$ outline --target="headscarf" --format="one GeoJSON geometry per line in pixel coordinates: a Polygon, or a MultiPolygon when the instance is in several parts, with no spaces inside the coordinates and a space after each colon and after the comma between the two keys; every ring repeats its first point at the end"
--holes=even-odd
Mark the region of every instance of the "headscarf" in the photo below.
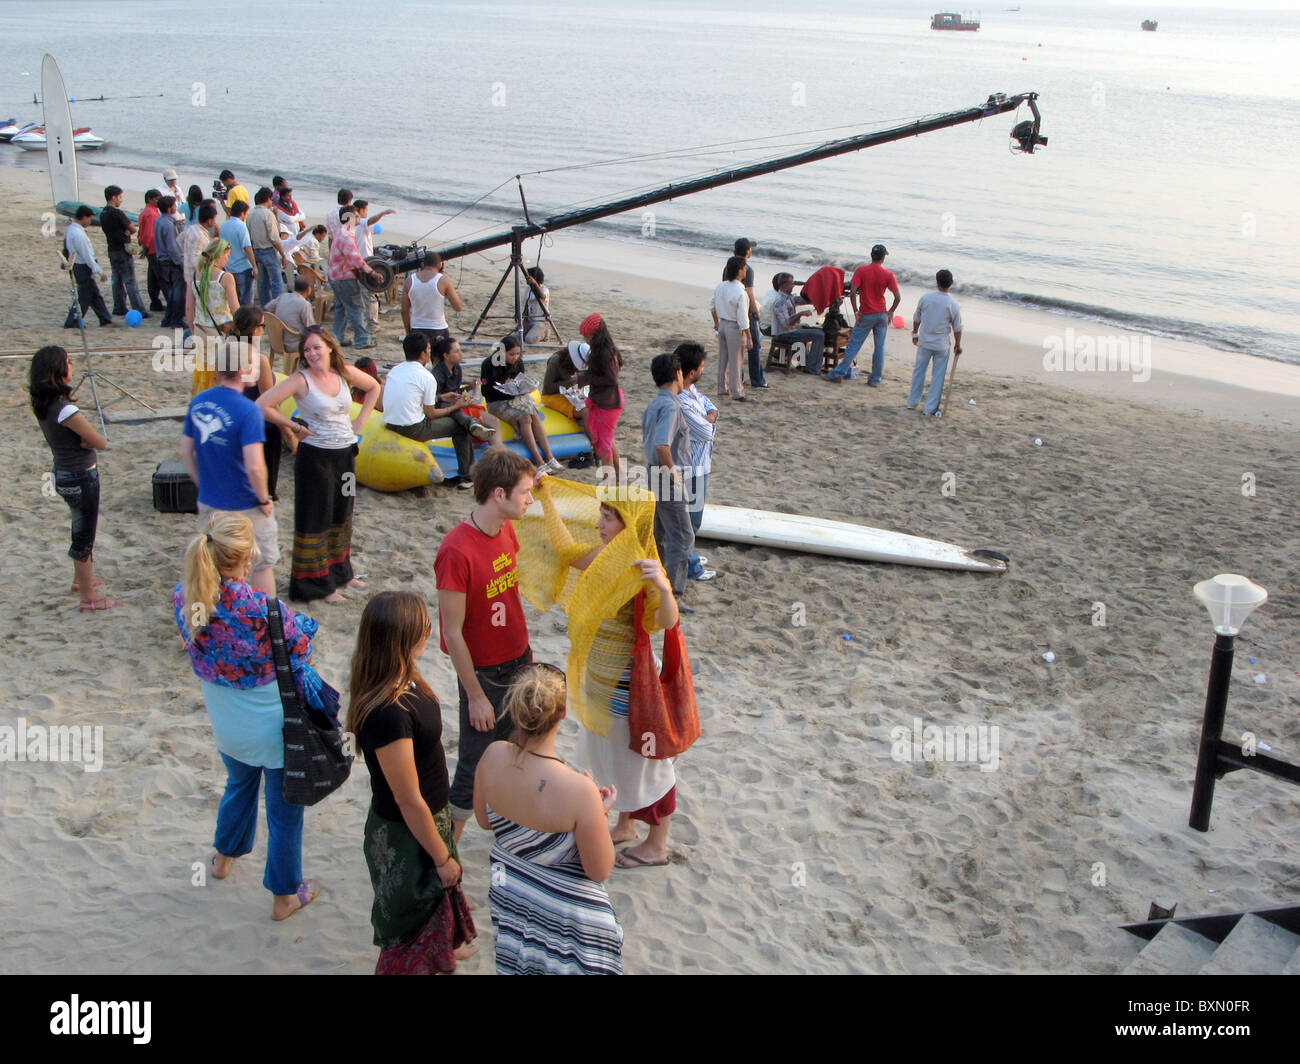
{"type": "Polygon", "coordinates": [[[629,486],[599,486],[547,477],[533,490],[543,510],[540,515],[533,510],[513,524],[520,543],[518,566],[520,592],[542,612],[558,602],[567,614],[571,645],[567,669],[569,704],[578,720],[591,732],[607,736],[611,725],[609,706],[623,663],[611,670],[592,667],[593,644],[603,623],[616,621],[621,611],[641,590],[646,592],[643,623],[646,632],[655,632],[660,595],[657,588],[646,586],[633,562],[643,558],[659,559],[654,538],[655,495],[645,489],[629,486]],[[573,570],[570,563],[602,545],[595,526],[602,502],[617,510],[625,528],[602,548],[585,570],[573,570]]]}
{"type": "MultiPolygon", "coordinates": [[[[208,297],[211,280],[211,273],[213,265],[224,252],[230,249],[231,244],[218,237],[212,240],[204,250],[201,257],[201,265],[196,284],[196,291],[198,298],[198,304],[203,308],[203,312],[210,315],[208,308],[208,297]]],[[[196,306],[196,320],[199,314],[196,306]]]]}

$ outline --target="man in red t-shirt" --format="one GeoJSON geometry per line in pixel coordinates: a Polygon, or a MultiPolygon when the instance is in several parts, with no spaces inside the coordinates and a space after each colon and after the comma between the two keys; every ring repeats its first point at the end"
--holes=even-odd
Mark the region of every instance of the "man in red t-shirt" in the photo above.
{"type": "Polygon", "coordinates": [[[858,268],[852,276],[850,300],[856,319],[843,360],[827,374],[829,380],[841,381],[849,375],[853,361],[869,333],[874,333],[874,349],[868,385],[878,387],[882,378],[886,336],[888,325],[901,300],[899,289],[894,273],[883,266],[883,261],[888,253],[884,245],[878,244],[871,249],[871,263],[858,268]],[[893,294],[892,305],[886,310],[884,296],[886,289],[893,294]]]}
{"type": "Polygon", "coordinates": [[[147,290],[150,302],[149,311],[164,311],[167,294],[163,286],[162,275],[155,252],[154,226],[160,213],[156,205],[161,194],[155,189],[150,189],[145,195],[145,206],[139,216],[139,227],[138,240],[146,254],[148,263],[147,272],[147,290]]]}
{"type": "Polygon", "coordinates": [[[517,561],[518,541],[510,521],[522,518],[532,502],[536,469],[528,460],[501,446],[490,448],[471,470],[476,503],[468,519],[455,527],[441,541],[434,564],[437,588],[442,650],[451,657],[458,679],[460,733],[456,769],[449,796],[457,840],[473,811],[473,784],[478,761],[490,742],[509,738],[514,726],[501,708],[508,687],[518,669],[533,659],[518,585],[517,561]]]}

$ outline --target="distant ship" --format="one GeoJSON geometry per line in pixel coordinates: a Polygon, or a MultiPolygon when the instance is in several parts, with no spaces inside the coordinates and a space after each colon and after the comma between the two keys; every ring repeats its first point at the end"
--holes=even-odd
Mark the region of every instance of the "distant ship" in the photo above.
{"type": "Polygon", "coordinates": [[[1141,29],[1145,31],[1156,31],[1159,23],[1155,20],[1148,20],[1143,21],[1141,24],[1141,29]]]}
{"type": "Polygon", "coordinates": [[[931,30],[944,30],[975,31],[980,28],[980,22],[976,20],[964,20],[959,13],[937,13],[932,16],[931,30]]]}

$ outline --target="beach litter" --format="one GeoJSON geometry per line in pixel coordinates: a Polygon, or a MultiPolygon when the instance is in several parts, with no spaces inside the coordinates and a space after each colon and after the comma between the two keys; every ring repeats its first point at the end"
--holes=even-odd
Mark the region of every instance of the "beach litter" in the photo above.
{"type": "Polygon", "coordinates": [[[1055,655],[1053,652],[1049,651],[1042,654],[1042,659],[1049,664],[1055,662],[1055,655]]]}

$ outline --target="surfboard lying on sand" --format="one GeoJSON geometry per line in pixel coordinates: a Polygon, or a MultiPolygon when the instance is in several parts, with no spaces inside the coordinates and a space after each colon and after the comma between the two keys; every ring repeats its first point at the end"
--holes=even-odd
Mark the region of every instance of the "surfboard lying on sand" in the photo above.
{"type": "Polygon", "coordinates": [[[841,521],[737,507],[705,504],[699,538],[821,554],[859,560],[968,571],[998,573],[1006,572],[1008,561],[1004,556],[991,551],[968,550],[946,542],[841,521]]]}

